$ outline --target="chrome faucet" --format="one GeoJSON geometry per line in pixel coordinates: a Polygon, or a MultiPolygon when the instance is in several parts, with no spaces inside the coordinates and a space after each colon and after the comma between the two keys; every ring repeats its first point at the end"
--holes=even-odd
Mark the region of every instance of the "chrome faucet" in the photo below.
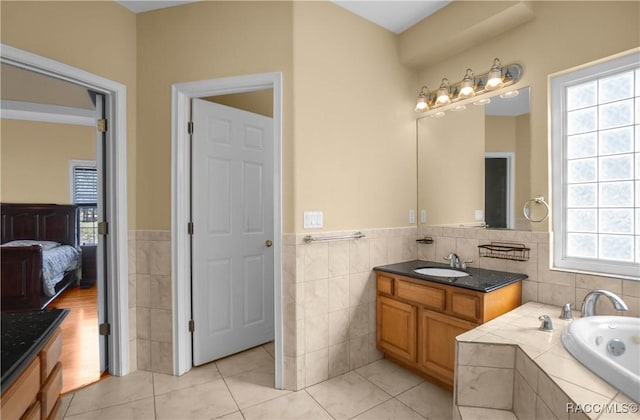
{"type": "Polygon", "coordinates": [[[600,289],[596,290],[593,290],[586,295],[583,301],[582,306],[582,317],[594,316],[595,314],[596,305],[598,298],[602,295],[606,296],[612,303],[614,307],[617,311],[627,311],[628,307],[620,297],[613,293],[607,290],[600,289]]]}
{"type": "Polygon", "coordinates": [[[547,332],[553,332],[554,330],[553,324],[551,318],[547,315],[541,315],[540,317],[539,315],[539,320],[543,322],[539,328],[539,330],[547,332]]]}
{"type": "Polygon", "coordinates": [[[457,254],[456,254],[452,252],[446,257],[443,259],[448,260],[451,268],[460,268],[461,266],[460,260],[457,254]]]}
{"type": "Polygon", "coordinates": [[[467,265],[473,262],[473,260],[463,260],[461,261],[458,255],[452,252],[446,257],[444,257],[444,259],[449,261],[449,264],[451,268],[462,269],[460,270],[466,271],[467,269],[467,265]]]}

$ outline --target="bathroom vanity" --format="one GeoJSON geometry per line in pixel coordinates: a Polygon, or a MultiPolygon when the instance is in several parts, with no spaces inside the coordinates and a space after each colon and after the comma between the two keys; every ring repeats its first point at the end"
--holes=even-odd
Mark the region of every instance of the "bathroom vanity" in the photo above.
{"type": "Polygon", "coordinates": [[[60,407],[61,403],[60,396],[62,385],[62,367],[59,360],[62,350],[62,338],[60,326],[62,322],[69,313],[68,309],[50,309],[42,311],[30,312],[1,313],[1,338],[2,344],[1,373],[1,405],[2,417],[6,419],[57,419],[61,418],[60,407]]]}
{"type": "Polygon", "coordinates": [[[470,268],[463,277],[445,277],[418,274],[413,270],[423,267],[448,267],[442,264],[426,261],[416,260],[402,263],[375,267],[376,277],[376,341],[378,349],[387,357],[452,391],[455,365],[455,337],[503,314],[521,305],[521,282],[527,275],[474,268],[470,268]]]}

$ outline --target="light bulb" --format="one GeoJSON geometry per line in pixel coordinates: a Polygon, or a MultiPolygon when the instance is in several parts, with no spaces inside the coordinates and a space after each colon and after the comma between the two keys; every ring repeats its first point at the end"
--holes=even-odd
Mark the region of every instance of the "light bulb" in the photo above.
{"type": "Polygon", "coordinates": [[[489,72],[485,89],[491,91],[502,87],[503,83],[501,64],[499,59],[495,57],[494,63],[489,72]]]}
{"type": "Polygon", "coordinates": [[[501,98],[513,98],[518,96],[519,95],[519,91],[517,90],[512,90],[514,91],[505,92],[501,94],[500,95],[501,98]]]}
{"type": "Polygon", "coordinates": [[[428,90],[427,86],[423,86],[419,95],[417,99],[416,107],[415,107],[414,111],[418,113],[423,113],[428,111],[429,110],[427,94],[428,94],[428,90]]]}
{"type": "Polygon", "coordinates": [[[474,77],[473,73],[471,69],[467,69],[464,77],[462,81],[460,91],[458,95],[459,98],[469,98],[475,96],[474,81],[474,77]]]}
{"type": "Polygon", "coordinates": [[[436,104],[437,106],[441,106],[449,104],[451,102],[449,94],[449,83],[448,79],[444,78],[443,79],[437,94],[436,104]]]}
{"type": "Polygon", "coordinates": [[[473,103],[475,105],[485,105],[491,103],[491,99],[489,98],[485,98],[478,100],[473,103]]]}

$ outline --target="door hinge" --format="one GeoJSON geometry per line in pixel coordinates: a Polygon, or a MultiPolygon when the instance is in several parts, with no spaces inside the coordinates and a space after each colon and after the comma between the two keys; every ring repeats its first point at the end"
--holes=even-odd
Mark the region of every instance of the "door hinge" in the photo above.
{"type": "Polygon", "coordinates": [[[188,133],[189,135],[193,135],[194,128],[194,124],[193,121],[189,121],[188,124],[188,133]]]}
{"type": "Polygon", "coordinates": [[[109,323],[101,323],[99,326],[99,335],[107,336],[110,335],[111,332],[110,325],[109,323]]]}
{"type": "Polygon", "coordinates": [[[97,122],[97,130],[102,133],[108,132],[107,131],[107,119],[98,119],[97,122]]]}
{"type": "Polygon", "coordinates": [[[101,235],[107,235],[108,233],[108,223],[106,222],[99,222],[97,228],[98,226],[98,234],[101,235]]]}
{"type": "Polygon", "coordinates": [[[188,324],[189,332],[194,332],[195,326],[194,320],[189,320],[189,326],[188,324]]]}
{"type": "Polygon", "coordinates": [[[188,233],[189,235],[193,235],[194,231],[194,227],[193,222],[188,222],[188,233]]]}

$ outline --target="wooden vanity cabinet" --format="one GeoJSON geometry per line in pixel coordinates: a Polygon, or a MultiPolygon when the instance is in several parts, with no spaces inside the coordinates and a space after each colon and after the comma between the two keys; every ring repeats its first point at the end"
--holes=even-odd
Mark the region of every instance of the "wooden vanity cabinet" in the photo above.
{"type": "Polygon", "coordinates": [[[455,337],[521,305],[521,281],[516,282],[491,292],[487,293],[376,271],[377,296],[376,305],[377,347],[389,358],[429,378],[447,389],[452,389],[455,363],[455,337]]]}
{"type": "Polygon", "coordinates": [[[382,296],[379,296],[376,303],[377,317],[377,324],[376,326],[378,347],[383,351],[407,362],[412,363],[416,363],[417,349],[417,338],[415,333],[417,326],[417,314],[418,310],[415,306],[382,296]]]}
{"type": "Polygon", "coordinates": [[[60,395],[62,387],[62,372],[60,359],[62,339],[61,330],[57,329],[38,354],[28,366],[2,394],[1,401],[2,418],[7,420],[14,419],[36,419],[49,420],[60,419],[60,395]]]}

